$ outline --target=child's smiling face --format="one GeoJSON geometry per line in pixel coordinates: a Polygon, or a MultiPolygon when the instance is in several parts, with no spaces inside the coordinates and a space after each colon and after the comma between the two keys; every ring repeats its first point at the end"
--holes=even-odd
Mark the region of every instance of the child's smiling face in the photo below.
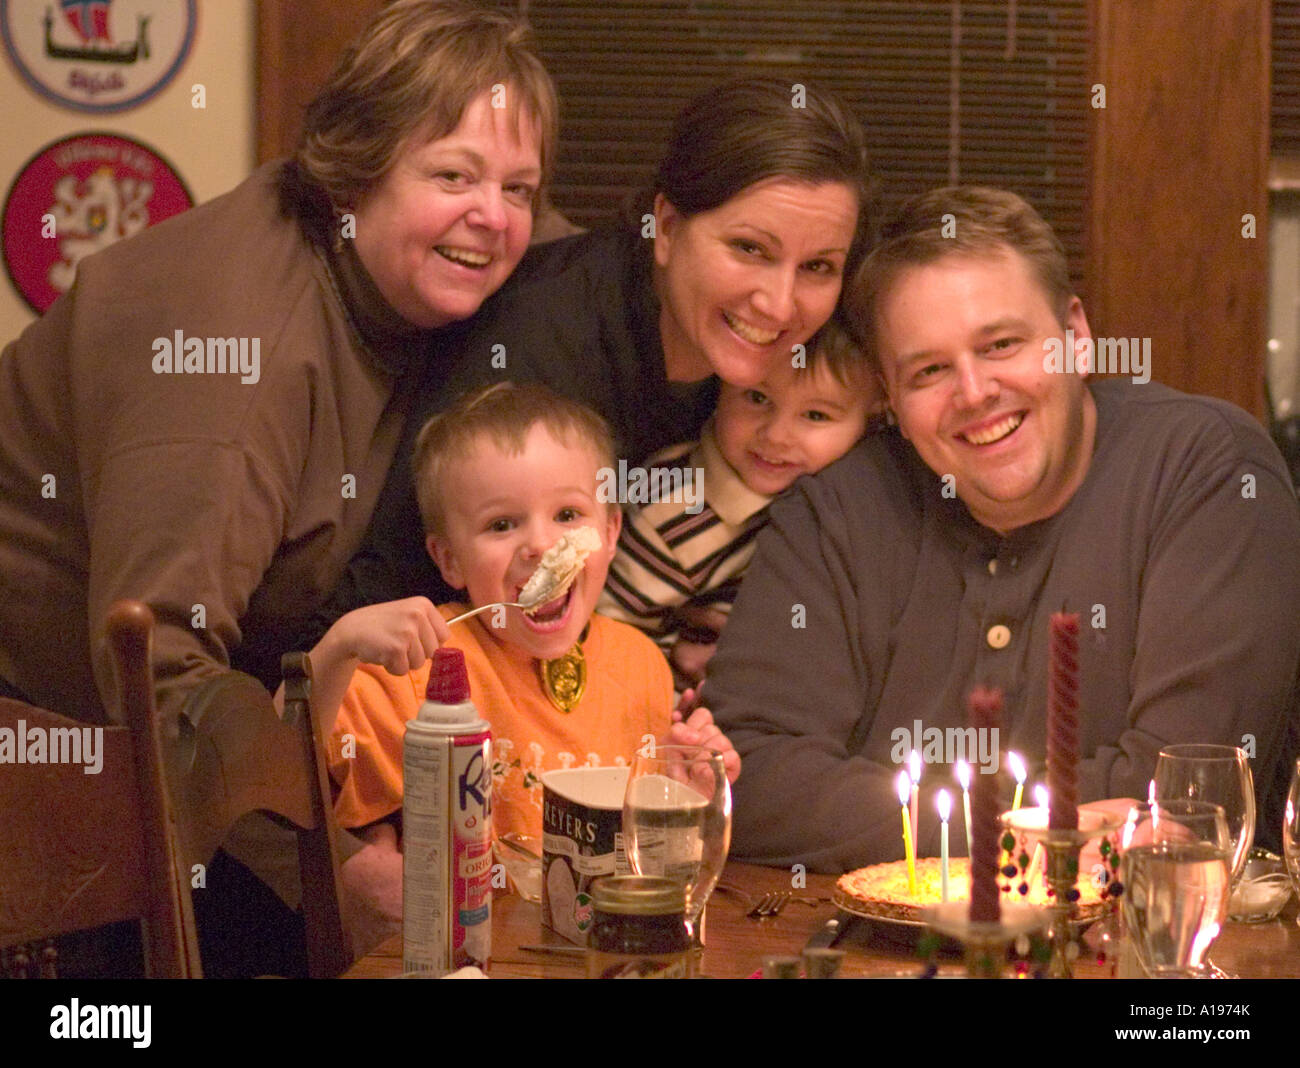
{"type": "Polygon", "coordinates": [[[530,618],[517,609],[503,609],[505,627],[493,627],[494,612],[481,617],[490,633],[542,660],[561,656],[572,648],[590,618],[604,584],[621,525],[620,509],[597,500],[597,477],[601,462],[592,447],[575,433],[568,444],[558,439],[540,422],[530,429],[522,453],[506,452],[484,434],[467,458],[447,464],[441,495],[444,534],[428,536],[428,548],[449,584],[466,589],[472,605],[517,601],[520,590],[534,572],[543,553],[566,532],[582,525],[596,528],[602,547],[591,554],[568,593],[530,618]]]}
{"type": "Polygon", "coordinates": [[[815,473],[844,454],[863,436],[874,391],[865,386],[856,389],[841,383],[825,365],[806,371],[796,371],[787,361],[773,369],[759,385],[745,390],[723,382],[715,415],[715,435],[722,455],[752,491],[772,496],[787,489],[800,475],[815,473]]]}

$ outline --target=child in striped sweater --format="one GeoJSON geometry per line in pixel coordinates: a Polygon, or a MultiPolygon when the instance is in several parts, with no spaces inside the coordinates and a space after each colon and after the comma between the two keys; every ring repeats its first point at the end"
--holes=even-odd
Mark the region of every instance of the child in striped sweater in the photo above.
{"type": "Polygon", "coordinates": [[[755,538],[766,521],[768,504],[803,474],[813,474],[845,454],[862,437],[869,417],[880,408],[880,394],[863,353],[833,320],[819,334],[805,357],[800,351],[757,386],[743,389],[722,383],[716,410],[697,442],[680,443],[657,454],[646,463],[642,478],[625,480],[624,525],[597,611],[638,627],[657,641],[671,661],[678,690],[699,684],[745,570],[753,555],[755,538]]]}

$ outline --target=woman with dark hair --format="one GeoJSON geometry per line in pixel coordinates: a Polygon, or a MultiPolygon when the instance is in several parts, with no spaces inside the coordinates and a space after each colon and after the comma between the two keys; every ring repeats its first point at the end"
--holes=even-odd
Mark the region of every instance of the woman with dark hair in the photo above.
{"type": "Polygon", "coordinates": [[[330,604],[299,641],[308,649],[340,614],[363,605],[418,595],[429,600],[412,619],[412,656],[429,655],[425,618],[452,595],[423,551],[423,536],[413,493],[409,446],[423,421],[465,390],[494,380],[537,381],[592,405],[613,426],[620,457],[635,464],[665,446],[697,437],[716,401],[717,379],[744,386],[758,383],[777,361],[792,359],[835,311],[843,278],[853,269],[870,237],[873,192],[862,125],[839,100],[808,85],[797,97],[790,85],[770,79],[726,83],[695,98],[678,116],[649,200],[638,217],[531,249],[510,281],[455,338],[440,339],[451,358],[427,361],[414,412],[362,552],[355,558],[330,604]]]}

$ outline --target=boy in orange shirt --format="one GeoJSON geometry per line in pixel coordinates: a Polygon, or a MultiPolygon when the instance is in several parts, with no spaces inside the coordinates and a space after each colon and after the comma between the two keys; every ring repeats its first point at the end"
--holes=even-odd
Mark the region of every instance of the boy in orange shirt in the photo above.
{"type": "Polygon", "coordinates": [[[514,608],[495,608],[448,629],[446,621],[467,609],[462,603],[434,607],[422,597],[361,608],[340,618],[310,653],[315,677],[313,706],[329,736],[330,771],[340,789],[335,808],[341,826],[356,828],[368,845],[346,865],[344,885],[391,921],[400,920],[401,876],[399,825],[402,800],[402,743],[405,725],[423,702],[432,651],[443,644],[461,648],[466,656],[472,699],[493,728],[494,830],[541,836],[541,773],[563,766],[625,764],[649,737],[669,743],[708,745],[723,752],[731,780],[739,773],[739,759],[706,710],[698,708],[686,722],[673,722],[671,673],[661,653],[651,640],[630,626],[593,614],[618,540],[622,511],[598,498],[599,471],[614,464],[609,429],[594,412],[542,387],[506,384],[480,391],[429,421],[418,439],[414,466],[428,549],[449,583],[466,589],[473,606],[515,601],[546,550],[574,527],[593,527],[601,539],[568,591],[529,616],[514,608]],[[578,662],[585,664],[586,686],[575,696],[546,679],[579,674],[578,662]]]}

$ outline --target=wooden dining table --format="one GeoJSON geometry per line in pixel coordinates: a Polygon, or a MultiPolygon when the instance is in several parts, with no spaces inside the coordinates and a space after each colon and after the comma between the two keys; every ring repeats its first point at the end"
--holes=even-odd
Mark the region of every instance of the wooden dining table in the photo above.
{"type": "MultiPolygon", "coordinates": [[[[812,874],[797,879],[789,870],[729,862],[706,910],[701,975],[716,978],[743,978],[760,974],[765,957],[799,955],[808,938],[837,914],[831,899],[836,877],[812,874]],[[777,916],[754,920],[747,915],[754,901],[766,891],[790,891],[792,899],[777,916]]],[[[586,964],[581,953],[562,952],[572,944],[541,926],[541,907],[512,894],[498,894],[493,900],[492,957],[487,973],[494,978],[583,978],[586,964]],[[562,950],[554,953],[527,947],[539,946],[562,950]]],[[[1300,978],[1300,928],[1294,899],[1279,919],[1259,924],[1227,923],[1210,953],[1219,968],[1244,978],[1300,978]]],[[[841,976],[857,978],[916,978],[925,973],[929,960],[920,955],[920,931],[856,918],[834,947],[845,951],[841,976]]],[[[344,978],[391,978],[402,974],[401,937],[394,937],[354,964],[344,978]]],[[[1086,944],[1074,967],[1077,978],[1109,978],[1115,973],[1113,961],[1100,962],[1086,944]]],[[[940,975],[963,975],[964,966],[959,954],[941,952],[934,960],[940,975]]]]}

